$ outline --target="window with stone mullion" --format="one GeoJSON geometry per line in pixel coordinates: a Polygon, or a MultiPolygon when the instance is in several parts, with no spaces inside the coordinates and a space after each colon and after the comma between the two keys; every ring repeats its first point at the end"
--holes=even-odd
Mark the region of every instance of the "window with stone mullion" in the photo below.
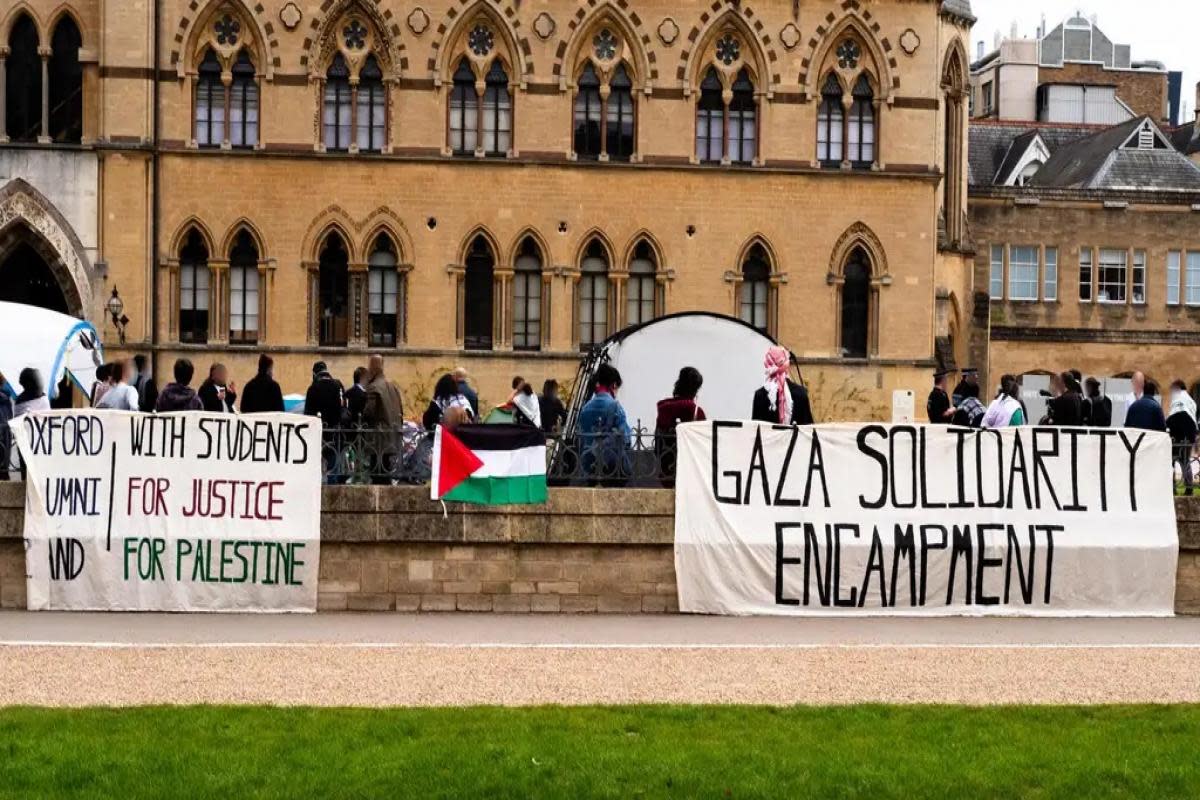
{"type": "Polygon", "coordinates": [[[697,105],[696,134],[696,152],[697,160],[702,163],[720,163],[724,155],[725,106],[722,96],[723,88],[716,69],[710,66],[700,86],[700,95],[697,105]]]}
{"type": "Polygon", "coordinates": [[[231,146],[238,148],[252,148],[258,144],[258,90],[254,66],[244,48],[239,54],[232,70],[229,125],[231,146]]]}
{"type": "Polygon", "coordinates": [[[508,77],[499,59],[494,59],[485,79],[486,86],[483,101],[482,129],[484,154],[490,156],[506,156],[511,148],[512,116],[512,106],[508,83],[508,77]]]}
{"type": "Polygon", "coordinates": [[[573,139],[574,151],[578,159],[597,160],[602,152],[602,104],[600,91],[601,83],[592,64],[587,63],[579,78],[573,113],[574,120],[573,139]]]}
{"type": "Polygon", "coordinates": [[[323,142],[327,151],[348,151],[352,138],[352,100],[349,68],[340,52],[335,57],[327,73],[324,94],[323,117],[323,142]]]}
{"type": "Polygon", "coordinates": [[[383,150],[386,136],[386,97],[382,71],[374,55],[369,55],[360,72],[360,79],[356,91],[357,112],[355,121],[357,146],[360,152],[379,152],[383,150]]]}
{"type": "Polygon", "coordinates": [[[472,155],[476,152],[478,132],[479,99],[475,87],[475,76],[468,59],[464,57],[460,61],[453,77],[450,111],[450,148],[455,155],[472,155]]]}
{"type": "Polygon", "coordinates": [[[753,84],[746,69],[741,69],[732,87],[732,95],[728,115],[728,149],[730,162],[737,164],[750,164],[754,161],[757,151],[757,107],[753,84]]]}
{"type": "Polygon", "coordinates": [[[225,139],[225,88],[221,78],[222,68],[214,52],[209,48],[199,66],[196,84],[195,113],[195,139],[198,146],[205,147],[219,147],[225,139]]]}
{"type": "Polygon", "coordinates": [[[634,151],[634,102],[632,92],[633,85],[624,64],[619,64],[616,69],[610,82],[610,93],[606,103],[605,113],[606,139],[605,146],[609,159],[615,161],[629,161],[634,151]]]}

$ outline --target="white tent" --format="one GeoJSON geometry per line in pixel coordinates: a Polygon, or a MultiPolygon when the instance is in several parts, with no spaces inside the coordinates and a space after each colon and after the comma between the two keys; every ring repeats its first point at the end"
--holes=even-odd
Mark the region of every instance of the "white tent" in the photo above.
{"type": "Polygon", "coordinates": [[[30,366],[40,371],[48,396],[55,398],[64,375],[69,375],[86,396],[95,380],[95,373],[103,358],[99,334],[90,322],[38,307],[18,303],[0,302],[0,372],[16,389],[20,372],[30,366]]]}

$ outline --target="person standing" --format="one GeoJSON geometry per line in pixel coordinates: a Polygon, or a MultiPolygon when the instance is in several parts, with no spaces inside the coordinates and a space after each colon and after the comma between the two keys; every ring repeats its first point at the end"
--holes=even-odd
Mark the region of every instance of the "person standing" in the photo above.
{"type": "Polygon", "coordinates": [[[139,398],[139,410],[148,413],[154,410],[158,394],[158,390],[150,370],[147,357],[143,354],[138,354],[133,358],[138,373],[134,383],[139,398]]]}
{"type": "Polygon", "coordinates": [[[1162,407],[1157,398],[1158,394],[1157,385],[1151,381],[1147,381],[1143,384],[1141,397],[1132,403],[1126,415],[1125,427],[1129,429],[1156,431],[1166,431],[1166,421],[1162,407]]]}
{"type": "Polygon", "coordinates": [[[14,397],[8,384],[2,373],[0,373],[0,481],[9,481],[12,447],[12,436],[8,423],[14,418],[15,412],[13,398],[14,397]]]}
{"type": "Polygon", "coordinates": [[[979,399],[980,395],[980,390],[978,382],[978,370],[973,367],[968,367],[963,370],[961,379],[955,388],[953,394],[952,399],[955,406],[961,405],[963,401],[969,398],[979,399]]]}
{"type": "Polygon", "coordinates": [[[89,403],[92,408],[97,408],[103,397],[112,386],[112,380],[113,364],[109,363],[105,363],[98,366],[96,370],[96,380],[93,385],[90,394],[89,403]]]}
{"type": "Polygon", "coordinates": [[[1048,402],[1048,419],[1043,423],[1059,427],[1078,427],[1083,425],[1083,406],[1080,388],[1071,373],[1063,373],[1052,377],[1052,390],[1056,395],[1048,402]]]}
{"type": "Polygon", "coordinates": [[[220,363],[214,363],[210,368],[209,377],[201,384],[198,394],[205,410],[212,413],[230,413],[234,411],[237,398],[236,385],[229,381],[226,367],[220,363]]]}
{"type": "Polygon", "coordinates": [[[341,425],[344,403],[342,385],[330,373],[324,361],[317,361],[312,367],[313,381],[306,393],[305,404],[305,415],[320,417],[326,430],[338,429],[341,425]]]}
{"type": "Polygon", "coordinates": [[[947,378],[948,372],[940,371],[934,374],[934,385],[927,400],[927,413],[929,425],[948,425],[952,422],[956,409],[946,391],[947,378]]]}
{"type": "Polygon", "coordinates": [[[541,429],[542,423],[540,405],[532,387],[528,382],[522,382],[515,392],[510,402],[512,407],[515,423],[522,424],[541,429]]]}
{"type": "Polygon", "coordinates": [[[136,367],[132,361],[114,363],[112,376],[115,382],[100,400],[96,407],[100,409],[122,410],[136,412],[140,410],[140,403],[136,388],[132,385],[132,381],[136,379],[136,367]]]}
{"type": "Polygon", "coordinates": [[[1100,382],[1095,377],[1089,377],[1085,382],[1086,395],[1083,400],[1083,407],[1084,425],[1097,428],[1106,428],[1112,425],[1112,400],[1102,394],[1100,382]]]}
{"type": "Polygon", "coordinates": [[[774,346],[768,350],[764,358],[765,382],[755,393],[752,406],[752,420],[777,424],[813,425],[813,417],[806,387],[791,380],[788,374],[791,360],[789,352],[784,347],[774,346]]]}
{"type": "Polygon", "coordinates": [[[578,423],[581,448],[581,466],[591,485],[618,487],[624,484],[632,472],[632,463],[629,449],[631,434],[625,411],[615,397],[622,384],[620,372],[609,364],[601,364],[593,375],[594,393],[581,410],[578,423]]]}
{"type": "Polygon", "coordinates": [[[245,385],[241,398],[240,411],[245,414],[279,412],[285,411],[281,386],[273,379],[273,358],[263,353],[259,359],[256,376],[245,385]]]}
{"type": "Polygon", "coordinates": [[[1015,376],[1011,375],[1004,375],[1001,380],[1000,390],[998,396],[988,408],[983,420],[982,427],[992,429],[1025,425],[1025,415],[1023,407],[1019,399],[1020,385],[1015,376]]]}
{"type": "Polygon", "coordinates": [[[471,415],[470,402],[459,391],[458,384],[451,374],[445,374],[436,383],[431,401],[422,418],[423,427],[428,431],[434,431],[439,424],[443,424],[449,411],[454,408],[462,410],[469,422],[471,415]]]}
{"type": "Polygon", "coordinates": [[[680,371],[671,396],[658,402],[654,440],[660,477],[664,487],[671,488],[675,483],[678,450],[677,433],[679,424],[704,421],[707,417],[696,401],[703,384],[703,377],[697,369],[689,366],[680,371]]]}
{"type": "Polygon", "coordinates": [[[453,376],[458,385],[459,393],[463,395],[470,403],[473,416],[478,417],[480,413],[479,399],[478,395],[469,384],[469,374],[465,368],[459,367],[454,371],[453,376]]]}
{"type": "Polygon", "coordinates": [[[357,426],[362,424],[362,417],[366,404],[366,393],[365,382],[368,371],[362,366],[355,368],[352,377],[352,386],[345,393],[348,420],[351,426],[357,426]]]}
{"type": "Polygon", "coordinates": [[[544,381],[543,392],[538,399],[543,432],[551,434],[567,423],[567,413],[565,407],[558,395],[558,382],[552,378],[544,381]]]}
{"type": "Polygon", "coordinates": [[[156,400],[155,411],[161,413],[203,410],[203,404],[194,390],[190,388],[190,383],[194,376],[194,367],[188,359],[178,359],[175,363],[173,368],[174,382],[168,384],[158,396],[156,400]]]}
{"type": "Polygon", "coordinates": [[[379,428],[377,451],[380,460],[371,465],[372,483],[389,484],[401,457],[403,442],[402,428],[404,423],[402,395],[398,387],[386,377],[384,370],[384,359],[379,353],[369,356],[365,406],[363,414],[363,421],[365,425],[379,428]]]}
{"type": "Polygon", "coordinates": [[[1198,432],[1197,419],[1197,405],[1188,392],[1186,384],[1181,380],[1176,380],[1171,387],[1169,413],[1166,419],[1166,425],[1173,444],[1174,461],[1180,465],[1186,495],[1191,496],[1193,492],[1193,478],[1191,466],[1191,458],[1197,439],[1198,432]]]}

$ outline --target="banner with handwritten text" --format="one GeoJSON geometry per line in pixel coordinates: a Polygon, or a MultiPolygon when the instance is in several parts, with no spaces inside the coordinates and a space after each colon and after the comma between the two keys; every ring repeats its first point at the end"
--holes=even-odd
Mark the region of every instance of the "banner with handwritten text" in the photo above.
{"type": "Polygon", "coordinates": [[[25,530],[28,608],[34,610],[253,611],[314,611],[316,606],[321,492],[321,429],[319,419],[286,414],[252,415],[191,413],[158,415],[111,411],[55,411],[24,416],[9,423],[27,468],[25,530]]]}
{"type": "Polygon", "coordinates": [[[1021,427],[995,431],[904,425],[796,427],[721,421],[681,425],[678,453],[675,558],[680,611],[711,614],[842,615],[1166,616],[1173,614],[1178,547],[1169,438],[1165,434],[1131,430],[1021,427]]]}

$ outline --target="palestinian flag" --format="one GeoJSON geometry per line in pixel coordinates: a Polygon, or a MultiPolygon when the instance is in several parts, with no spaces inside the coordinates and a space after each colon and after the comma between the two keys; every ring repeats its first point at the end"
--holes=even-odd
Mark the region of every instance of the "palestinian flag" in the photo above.
{"type": "Polygon", "coordinates": [[[440,425],[436,430],[432,461],[431,499],[487,505],[529,504],[545,504],[548,498],[546,475],[546,438],[540,430],[523,425],[504,424],[484,425],[460,425],[451,431],[440,425]]]}

